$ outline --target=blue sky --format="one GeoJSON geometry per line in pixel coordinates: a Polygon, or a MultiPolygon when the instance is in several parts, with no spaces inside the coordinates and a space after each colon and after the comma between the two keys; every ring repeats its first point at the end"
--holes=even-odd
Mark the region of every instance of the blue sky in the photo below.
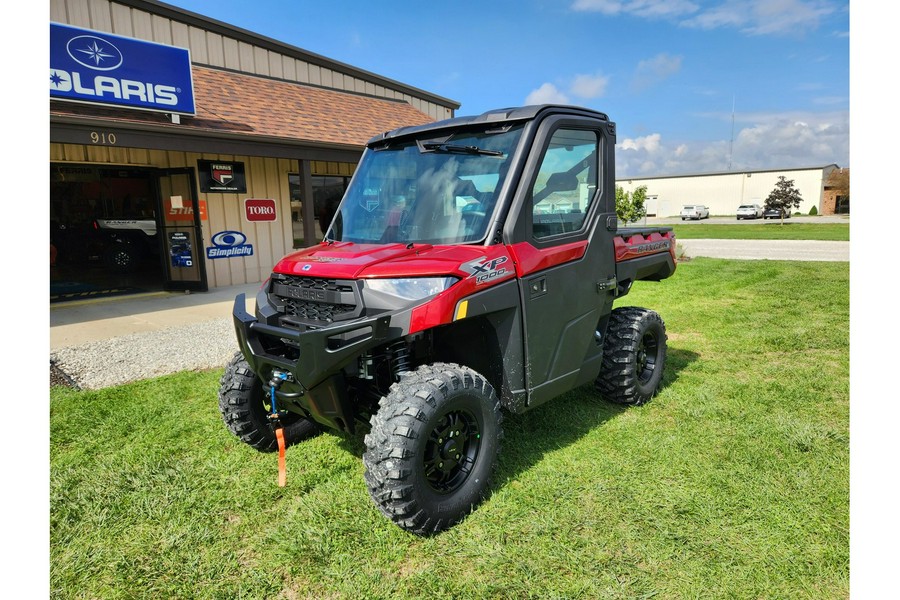
{"type": "Polygon", "coordinates": [[[258,0],[250,4],[243,0],[170,0],[172,4],[461,102],[458,115],[475,114],[494,108],[541,102],[565,102],[605,111],[618,125],[617,176],[662,175],[739,169],[802,167],[833,163],[849,167],[850,14],[847,0],[549,0],[428,2],[399,0],[387,2],[258,0]]]}

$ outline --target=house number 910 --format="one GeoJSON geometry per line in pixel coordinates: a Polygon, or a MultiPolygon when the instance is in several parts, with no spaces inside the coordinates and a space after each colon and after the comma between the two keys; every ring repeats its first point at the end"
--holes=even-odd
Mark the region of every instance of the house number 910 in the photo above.
{"type": "Polygon", "coordinates": [[[100,132],[92,131],[90,134],[91,141],[95,144],[103,144],[116,145],[116,135],[113,133],[100,132]]]}

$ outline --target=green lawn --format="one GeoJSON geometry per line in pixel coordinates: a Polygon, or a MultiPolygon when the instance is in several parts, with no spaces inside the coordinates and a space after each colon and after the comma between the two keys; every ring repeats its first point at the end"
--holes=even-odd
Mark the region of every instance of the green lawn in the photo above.
{"type": "Polygon", "coordinates": [[[673,226],[677,238],[684,239],[718,239],[805,240],[850,241],[850,228],[849,223],[797,223],[786,221],[782,225],[780,221],[770,221],[751,224],[727,224],[687,223],[677,224],[673,226]]]}
{"type": "Polygon", "coordinates": [[[324,435],[288,450],[288,487],[276,487],[277,458],[243,446],[226,431],[215,404],[219,371],[180,374],[95,392],[51,389],[51,593],[54,598],[547,598],[846,598],[849,594],[849,264],[760,261],[697,259],[681,264],[673,278],[660,283],[640,283],[620,303],[651,307],[661,312],[670,335],[663,391],[645,407],[625,409],[605,404],[583,387],[529,413],[507,418],[495,493],[460,525],[436,537],[421,539],[401,530],[382,517],[368,497],[362,478],[361,439],[324,435]]]}

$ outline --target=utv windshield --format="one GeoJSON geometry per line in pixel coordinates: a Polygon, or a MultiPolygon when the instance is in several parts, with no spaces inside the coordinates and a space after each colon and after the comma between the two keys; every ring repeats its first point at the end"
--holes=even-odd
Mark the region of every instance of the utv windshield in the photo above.
{"type": "Polygon", "coordinates": [[[492,213],[523,127],[517,125],[478,131],[463,132],[402,142],[382,148],[367,150],[348,189],[326,237],[330,240],[363,243],[416,243],[451,244],[480,241],[486,237],[492,213]]]}

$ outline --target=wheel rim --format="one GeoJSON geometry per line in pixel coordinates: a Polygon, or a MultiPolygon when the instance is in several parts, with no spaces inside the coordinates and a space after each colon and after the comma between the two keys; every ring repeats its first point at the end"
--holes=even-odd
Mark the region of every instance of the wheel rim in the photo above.
{"type": "Polygon", "coordinates": [[[115,266],[122,267],[127,266],[130,262],[130,256],[127,252],[123,251],[116,251],[112,256],[112,261],[115,266]]]}
{"type": "Polygon", "coordinates": [[[426,480],[431,488],[438,493],[449,494],[460,488],[473,470],[481,445],[481,434],[478,421],[472,413],[466,410],[455,410],[443,415],[432,430],[426,443],[424,455],[424,472],[426,480]]]}
{"type": "Polygon", "coordinates": [[[656,336],[651,332],[645,332],[641,338],[637,351],[637,370],[638,378],[641,383],[647,383],[652,377],[656,369],[659,344],[656,336]]]}

